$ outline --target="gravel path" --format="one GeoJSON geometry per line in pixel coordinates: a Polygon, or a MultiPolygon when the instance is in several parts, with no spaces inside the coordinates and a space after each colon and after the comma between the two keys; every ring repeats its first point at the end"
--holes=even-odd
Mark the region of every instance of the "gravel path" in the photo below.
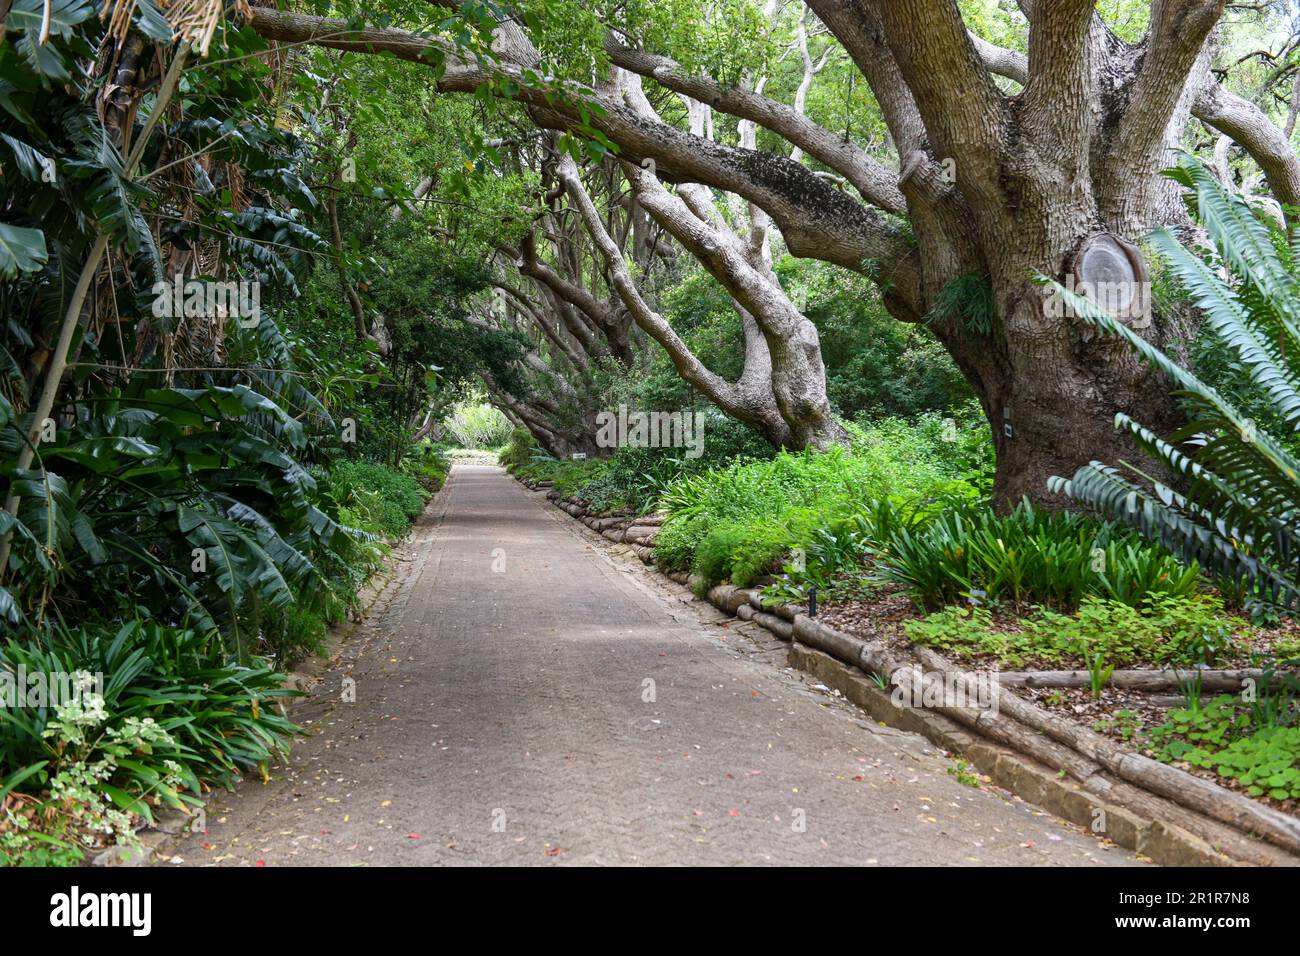
{"type": "Polygon", "coordinates": [[[182,841],[171,861],[194,865],[653,864],[926,864],[1125,865],[1135,857],[1000,792],[963,785],[933,746],[918,736],[871,724],[862,713],[785,666],[783,645],[759,629],[725,618],[659,578],[491,466],[459,463],[413,534],[394,554],[395,572],[335,664],[292,715],[313,732],[266,784],[250,778],[234,794],[219,794],[207,810],[208,832],[182,841]],[[355,681],[355,703],[343,700],[347,676],[355,681]]]}

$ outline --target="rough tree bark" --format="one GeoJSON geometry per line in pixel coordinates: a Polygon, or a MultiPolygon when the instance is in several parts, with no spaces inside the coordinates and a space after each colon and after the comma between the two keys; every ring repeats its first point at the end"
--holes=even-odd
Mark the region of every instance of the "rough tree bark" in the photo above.
{"type": "Polygon", "coordinates": [[[559,320],[549,315],[546,306],[532,300],[502,280],[496,287],[502,291],[472,314],[461,318],[467,324],[487,330],[523,329],[518,318],[523,317],[524,326],[539,333],[534,341],[541,340],[556,348],[553,354],[563,360],[549,363],[534,349],[525,353],[514,368],[514,382],[502,382],[489,370],[480,369],[480,373],[492,402],[516,424],[527,429],[541,447],[557,457],[567,457],[576,451],[591,455],[601,453],[594,442],[596,401],[589,365],[581,352],[566,349],[554,326],[559,320]]]}

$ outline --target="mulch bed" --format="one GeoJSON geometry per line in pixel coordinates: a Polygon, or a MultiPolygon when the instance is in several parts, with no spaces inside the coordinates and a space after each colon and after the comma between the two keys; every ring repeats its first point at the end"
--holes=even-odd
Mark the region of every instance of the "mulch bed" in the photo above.
{"type": "MultiPolygon", "coordinates": [[[[1169,721],[1168,712],[1186,707],[1185,697],[1175,691],[1156,693],[1108,686],[1102,689],[1100,698],[1094,699],[1089,688],[1051,688],[1019,686],[1016,692],[1057,716],[1105,735],[1125,748],[1155,758],[1154,752],[1144,748],[1135,729],[1156,727],[1169,721]]],[[[924,617],[900,586],[885,586],[868,596],[843,600],[832,597],[829,603],[819,604],[817,619],[860,639],[883,641],[904,658],[912,646],[904,631],[903,622],[924,617]]],[[[1293,645],[1300,634],[1300,622],[1288,619],[1276,628],[1258,630],[1250,638],[1240,639],[1242,646],[1237,654],[1224,656],[1214,667],[1224,669],[1254,667],[1250,654],[1270,656],[1276,644],[1293,645]]],[[[1031,659],[1013,669],[1020,671],[1076,669],[1085,667],[1083,659],[1031,659]]],[[[1245,787],[1234,780],[1181,761],[1172,765],[1247,796],[1245,787]]],[[[948,650],[949,655],[974,671],[1000,669],[992,656],[973,654],[957,656],[948,650]]],[[[1289,814],[1300,815],[1300,799],[1281,801],[1265,796],[1251,798],[1289,814]]],[[[994,612],[993,627],[1014,628],[1015,614],[994,612]]],[[[1160,669],[1160,664],[1125,664],[1130,669],[1160,669]]]]}

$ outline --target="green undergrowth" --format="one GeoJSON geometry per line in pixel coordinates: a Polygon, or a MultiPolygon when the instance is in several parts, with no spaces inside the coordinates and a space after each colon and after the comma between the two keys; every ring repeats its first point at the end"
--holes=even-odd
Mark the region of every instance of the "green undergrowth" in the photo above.
{"type": "Polygon", "coordinates": [[[279,713],[276,703],[290,694],[273,663],[257,656],[237,661],[218,637],[138,619],[120,626],[100,624],[48,630],[41,645],[10,639],[0,646],[0,669],[13,676],[0,687],[0,693],[22,694],[0,708],[0,764],[8,772],[0,786],[0,865],[73,865],[103,846],[135,847],[137,820],[150,821],[163,807],[187,810],[199,806],[206,788],[231,785],[241,773],[266,771],[269,762],[284,755],[299,728],[279,713]]]}
{"type": "Polygon", "coordinates": [[[72,628],[54,620],[38,631],[15,636],[0,644],[0,865],[77,865],[99,849],[137,846],[136,828],[165,808],[190,810],[200,805],[206,789],[232,785],[241,774],[267,774],[270,763],[283,757],[300,729],[280,713],[285,670],[302,657],[322,651],[329,626],[343,620],[370,575],[380,566],[389,540],[404,536],[447,471],[440,450],[430,446],[415,449],[398,470],[370,460],[340,460],[314,472],[313,502],[322,516],[347,532],[335,534],[330,547],[315,550],[311,584],[294,584],[284,601],[235,600],[245,592],[239,578],[209,558],[232,604],[222,630],[203,629],[196,620],[166,623],[174,608],[139,605],[136,618],[124,623],[94,617],[72,628]]]}
{"type": "Polygon", "coordinates": [[[1214,665],[1235,649],[1239,639],[1251,635],[1250,623],[1227,613],[1221,598],[1208,594],[1185,595],[1153,594],[1138,608],[1113,599],[1088,596],[1074,613],[1062,613],[1039,607],[1020,619],[998,619],[985,607],[951,606],[921,619],[904,621],[904,632],[913,643],[932,647],[960,659],[981,659],[1018,670],[1030,662],[1059,666],[1095,661],[1099,654],[1104,665],[1214,665]]]}
{"type": "Polygon", "coordinates": [[[746,427],[711,411],[704,413],[702,455],[690,458],[685,450],[676,448],[619,448],[607,457],[560,460],[537,448],[530,433],[518,428],[497,454],[499,462],[518,477],[551,482],[558,493],[584,501],[592,510],[600,512],[625,510],[634,514],[644,514],[656,509],[661,494],[677,480],[725,466],[735,459],[756,460],[771,458],[775,452],[746,427]]]}
{"type": "Polygon", "coordinates": [[[667,517],[656,543],[656,560],[667,569],[692,571],[709,585],[726,580],[742,586],[779,567],[784,557],[796,549],[807,552],[844,533],[852,519],[880,500],[922,499],[974,503],[982,497],[981,480],[991,466],[991,450],[981,445],[976,425],[967,436],[952,421],[929,415],[914,423],[891,419],[868,426],[850,426],[850,447],[835,446],[824,452],[781,453],[766,461],[740,460],[725,467],[673,481],[658,499],[667,517]],[[956,453],[968,446],[969,456],[956,453]]]}
{"type": "MultiPolygon", "coordinates": [[[[1236,784],[1249,795],[1283,801],[1300,801],[1300,679],[1269,666],[1264,669],[1265,678],[1236,695],[1223,694],[1204,701],[1194,687],[1188,688],[1186,706],[1169,711],[1164,722],[1149,728],[1137,724],[1131,736],[1137,744],[1158,760],[1210,771],[1222,779],[1236,784]]],[[[1280,663],[1294,667],[1300,660],[1287,660],[1280,663]]]]}
{"type": "Polygon", "coordinates": [[[922,607],[935,608],[974,597],[985,602],[1005,602],[1016,608],[1033,603],[1071,609],[1091,595],[1131,605],[1141,604],[1152,594],[1189,595],[1196,589],[1199,575],[1196,565],[1185,566],[1164,550],[1148,544],[1135,532],[1076,513],[1048,513],[1023,503],[1008,514],[999,515],[985,507],[950,507],[931,515],[916,515],[905,509],[884,518],[872,513],[863,525],[864,533],[874,532],[874,573],[882,580],[904,585],[922,607]]]}
{"type": "Polygon", "coordinates": [[[374,534],[381,534],[390,538],[400,538],[408,532],[413,521],[422,511],[430,493],[415,477],[376,462],[361,460],[344,460],[335,464],[329,473],[326,492],[334,502],[341,523],[374,534]]]}

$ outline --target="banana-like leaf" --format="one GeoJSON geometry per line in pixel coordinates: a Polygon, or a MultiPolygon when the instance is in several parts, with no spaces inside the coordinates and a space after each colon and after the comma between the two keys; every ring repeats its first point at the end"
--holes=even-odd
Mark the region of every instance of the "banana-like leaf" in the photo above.
{"type": "Polygon", "coordinates": [[[49,30],[50,36],[66,39],[70,38],[76,26],[93,16],[95,7],[87,0],[14,0],[6,24],[8,29],[15,32],[22,31],[34,32],[39,36],[45,20],[47,2],[49,5],[49,30]]]}
{"type": "Polygon", "coordinates": [[[44,233],[39,229],[21,227],[0,223],[0,281],[9,281],[17,278],[20,274],[37,272],[46,264],[48,257],[44,233]]]}

